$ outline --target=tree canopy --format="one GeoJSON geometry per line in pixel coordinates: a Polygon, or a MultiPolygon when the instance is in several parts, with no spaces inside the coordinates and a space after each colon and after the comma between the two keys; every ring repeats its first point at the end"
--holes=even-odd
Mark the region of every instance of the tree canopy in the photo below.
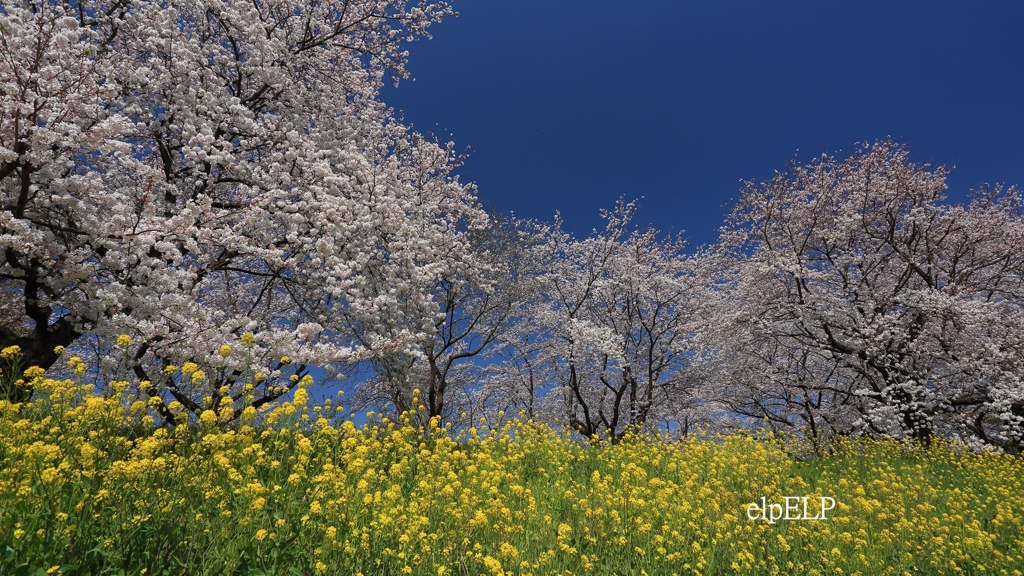
{"type": "Polygon", "coordinates": [[[348,360],[381,348],[402,348],[418,337],[413,328],[436,313],[429,284],[450,269],[473,266],[464,233],[487,222],[470,185],[460,183],[452,172],[459,162],[452,148],[409,132],[376,97],[385,78],[405,76],[406,42],[425,36],[428,26],[453,12],[446,3],[369,0],[315,2],[167,1],[6,2],[0,19],[0,273],[3,284],[0,346],[20,345],[27,363],[47,367],[55,361],[54,346],[67,346],[83,335],[133,337],[135,369],[142,378],[157,380],[151,369],[171,361],[213,359],[219,346],[252,333],[256,352],[268,366],[285,354],[297,362],[323,364],[348,360]]]}

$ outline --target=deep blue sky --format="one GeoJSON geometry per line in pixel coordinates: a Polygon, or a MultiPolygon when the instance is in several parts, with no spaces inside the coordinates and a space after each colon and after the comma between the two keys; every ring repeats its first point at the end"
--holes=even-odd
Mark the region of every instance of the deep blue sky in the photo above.
{"type": "Polygon", "coordinates": [[[598,209],[611,207],[617,197],[643,197],[637,223],[684,231],[694,244],[712,242],[741,180],[765,181],[795,156],[804,162],[824,152],[845,154],[856,142],[892,138],[907,145],[915,160],[955,166],[950,181],[950,196],[958,200],[981,182],[1024,184],[1024,1],[821,1],[541,0],[452,0],[461,15],[431,28],[435,39],[410,44],[410,70],[415,78],[381,94],[419,132],[432,132],[472,151],[461,177],[477,183],[483,203],[525,217],[548,219],[559,209],[569,228],[583,235],[599,224],[598,209]]]}

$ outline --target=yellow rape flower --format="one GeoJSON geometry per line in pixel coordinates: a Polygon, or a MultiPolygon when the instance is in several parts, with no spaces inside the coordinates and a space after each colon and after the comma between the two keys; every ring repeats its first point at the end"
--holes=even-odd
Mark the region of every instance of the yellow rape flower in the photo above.
{"type": "Polygon", "coordinates": [[[45,374],[45,370],[37,366],[32,366],[25,370],[24,373],[25,377],[32,379],[38,378],[42,378],[45,374]]]}
{"type": "Polygon", "coordinates": [[[230,345],[225,344],[220,346],[219,351],[220,356],[225,358],[229,356],[232,350],[230,345]]]}
{"type": "Polygon", "coordinates": [[[216,425],[218,419],[216,414],[213,410],[207,409],[202,412],[199,418],[200,424],[208,426],[216,425]]]}
{"type": "Polygon", "coordinates": [[[130,346],[132,342],[131,338],[127,334],[122,334],[118,336],[116,343],[118,347],[122,348],[126,348],[130,346]]]}
{"type": "Polygon", "coordinates": [[[241,338],[241,342],[244,348],[252,348],[255,344],[255,339],[252,333],[248,333],[243,334],[241,338]]]}
{"type": "Polygon", "coordinates": [[[483,559],[483,562],[491,574],[497,576],[505,574],[500,561],[487,554],[483,559]]]}
{"type": "Polygon", "coordinates": [[[500,552],[503,557],[508,558],[513,558],[518,557],[519,553],[518,549],[514,546],[507,542],[505,542],[500,545],[500,552]]]}

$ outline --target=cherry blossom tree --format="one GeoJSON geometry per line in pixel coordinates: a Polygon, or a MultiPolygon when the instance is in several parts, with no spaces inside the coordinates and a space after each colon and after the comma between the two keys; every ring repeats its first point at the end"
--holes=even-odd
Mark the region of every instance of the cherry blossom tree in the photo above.
{"type": "Polygon", "coordinates": [[[813,438],[862,431],[928,441],[934,434],[953,435],[1008,447],[1019,447],[1024,413],[1022,299],[1024,295],[1024,227],[1020,196],[1015,189],[981,192],[966,206],[945,202],[946,169],[911,163],[907,150],[888,141],[858,149],[845,161],[826,156],[805,166],[793,166],[766,183],[746,186],[722,234],[720,248],[725,256],[717,278],[719,303],[703,333],[716,349],[715,393],[736,412],[779,427],[795,427],[813,438]]]}
{"type": "Polygon", "coordinates": [[[522,414],[523,418],[552,422],[562,414],[559,405],[546,396],[556,378],[548,351],[549,335],[538,332],[533,315],[542,303],[539,293],[534,293],[532,298],[518,302],[516,315],[521,319],[504,332],[490,357],[491,361],[480,374],[478,379],[480,386],[474,391],[467,413],[467,422],[475,422],[480,416],[490,420],[497,420],[497,414],[503,412],[514,415],[522,414]]]}
{"type": "Polygon", "coordinates": [[[701,289],[691,260],[684,255],[682,238],[662,238],[656,230],[629,230],[636,205],[620,201],[615,210],[604,213],[606,228],[581,241],[562,231],[557,220],[541,250],[544,269],[539,300],[530,303],[529,321],[503,339],[502,362],[490,370],[490,377],[481,396],[496,407],[503,398],[510,408],[549,418],[560,417],[583,436],[603,435],[618,439],[625,431],[677,419],[687,394],[685,372],[691,317],[701,289]]]}
{"type": "Polygon", "coordinates": [[[122,332],[131,336],[133,368],[140,379],[157,382],[158,369],[172,361],[218,361],[217,350],[251,332],[254,344],[246,349],[271,370],[283,354],[300,364],[332,364],[411,346],[423,336],[412,327],[429,324],[438,310],[431,290],[448,272],[473,266],[465,234],[487,222],[471,186],[460,183],[453,172],[459,161],[452,148],[410,133],[377,98],[383,80],[407,75],[405,43],[426,35],[428,26],[452,12],[447,4],[396,0],[329,0],[318,2],[215,0],[92,0],[57,2],[24,0],[5,3],[0,12],[0,283],[0,346],[20,345],[26,365],[50,366],[57,360],[53,347],[70,345],[83,335],[111,339],[122,332]],[[351,326],[358,326],[361,342],[353,339],[351,326]]]}
{"type": "Polygon", "coordinates": [[[374,376],[360,392],[356,402],[361,407],[379,407],[402,412],[424,406],[427,419],[439,415],[444,421],[459,420],[459,414],[469,407],[470,393],[481,374],[480,361],[490,354],[497,341],[522,321],[522,304],[531,301],[536,290],[538,270],[532,256],[545,228],[535,223],[497,214],[491,214],[488,226],[467,232],[467,249],[474,254],[474,265],[451,270],[435,281],[433,295],[436,308],[433,316],[407,314],[407,318],[422,318],[430,322],[410,328],[414,332],[428,334],[414,349],[388,351],[372,359],[374,376]],[[412,402],[414,390],[419,390],[418,405],[412,402]]]}

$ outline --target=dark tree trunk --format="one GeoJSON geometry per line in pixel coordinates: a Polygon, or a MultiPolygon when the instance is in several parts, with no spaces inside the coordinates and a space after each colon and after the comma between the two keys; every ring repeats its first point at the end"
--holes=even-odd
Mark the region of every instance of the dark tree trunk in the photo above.
{"type": "Polygon", "coordinates": [[[19,379],[25,369],[34,365],[47,370],[57,361],[58,356],[54,350],[57,346],[68,346],[82,334],[73,328],[67,318],[62,318],[50,326],[40,326],[27,335],[18,335],[6,327],[0,327],[0,349],[16,345],[20,348],[20,355],[9,359],[0,359],[0,367],[3,371],[0,381],[11,384],[0,392],[5,399],[15,402],[26,401],[31,394],[31,389],[26,386],[18,387],[13,385],[14,380],[19,379]]]}

